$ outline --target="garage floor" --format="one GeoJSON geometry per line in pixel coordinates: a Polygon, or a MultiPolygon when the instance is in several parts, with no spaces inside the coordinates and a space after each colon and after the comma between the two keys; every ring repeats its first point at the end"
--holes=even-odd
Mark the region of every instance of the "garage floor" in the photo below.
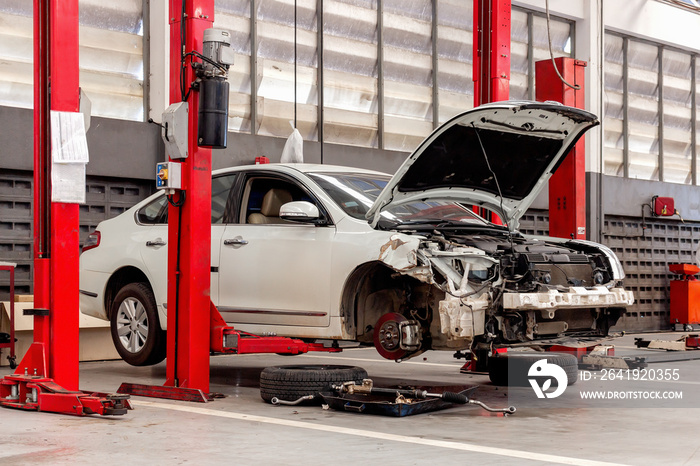
{"type": "MultiPolygon", "coordinates": [[[[700,360],[649,365],[654,369],[679,368],[679,380],[654,384],[656,389],[683,390],[684,400],[675,408],[657,408],[653,402],[638,402],[632,407],[599,407],[592,401],[581,407],[578,390],[584,381],[570,387],[553,408],[520,403],[514,416],[493,415],[474,406],[461,406],[411,417],[393,418],[324,410],[320,407],[277,407],[261,402],[258,387],[259,373],[265,366],[291,364],[346,364],[363,366],[377,385],[417,384],[424,385],[482,385],[474,397],[500,408],[509,405],[507,390],[491,385],[486,375],[465,375],[458,373],[463,361],[452,358],[451,353],[431,352],[401,364],[382,360],[373,349],[351,349],[337,355],[316,354],[287,357],[275,355],[218,356],[212,358],[211,390],[225,394],[227,398],[204,404],[134,398],[135,409],[122,417],[78,417],[0,409],[0,464],[120,464],[189,464],[198,465],[230,463],[265,465],[326,465],[330,463],[408,465],[439,461],[440,465],[491,464],[567,464],[584,465],[607,464],[700,464],[700,409],[688,409],[692,395],[700,393],[700,360]]],[[[122,382],[161,384],[165,378],[165,363],[149,368],[134,368],[120,361],[81,363],[81,389],[114,392],[122,382]]],[[[632,335],[616,341],[617,355],[633,352],[632,335]]],[[[662,334],[652,338],[675,339],[681,334],[662,334]]],[[[624,389],[640,389],[631,380],[624,389]]],[[[0,377],[10,373],[9,368],[1,368],[0,377]]]]}

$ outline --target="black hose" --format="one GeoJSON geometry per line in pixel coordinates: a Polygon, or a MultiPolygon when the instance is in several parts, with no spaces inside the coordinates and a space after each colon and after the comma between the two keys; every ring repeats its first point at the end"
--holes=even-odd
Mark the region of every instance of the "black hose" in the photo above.
{"type": "Polygon", "coordinates": [[[440,396],[441,400],[457,404],[467,404],[469,400],[468,400],[467,396],[459,393],[449,392],[443,392],[440,396]]]}

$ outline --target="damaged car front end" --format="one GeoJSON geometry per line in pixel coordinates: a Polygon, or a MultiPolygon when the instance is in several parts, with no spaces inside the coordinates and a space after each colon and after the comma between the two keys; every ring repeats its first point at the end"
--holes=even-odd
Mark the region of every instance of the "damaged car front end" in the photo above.
{"type": "Polygon", "coordinates": [[[517,231],[520,219],[569,151],[584,132],[600,123],[593,114],[552,103],[504,102],[480,107],[456,117],[436,130],[406,161],[379,195],[366,216],[373,228],[395,232],[381,250],[377,259],[413,284],[428,284],[431,291],[421,291],[421,299],[413,298],[408,312],[386,312],[372,329],[374,344],[383,356],[392,359],[408,359],[428,349],[463,349],[478,346],[538,346],[602,340],[635,298],[623,286],[624,273],[618,259],[608,247],[588,241],[557,238],[527,237],[517,231]],[[501,226],[464,217],[426,216],[424,212],[397,216],[395,212],[414,203],[447,202],[463,206],[468,213],[471,206],[484,207],[498,214],[505,225],[501,226]]]}

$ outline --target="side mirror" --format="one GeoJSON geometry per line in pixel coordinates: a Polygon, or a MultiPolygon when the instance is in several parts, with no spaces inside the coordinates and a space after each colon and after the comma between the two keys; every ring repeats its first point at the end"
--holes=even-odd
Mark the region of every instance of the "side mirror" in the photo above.
{"type": "Polygon", "coordinates": [[[320,218],[320,213],[318,207],[311,203],[306,201],[294,201],[282,205],[279,212],[279,217],[284,220],[303,223],[316,223],[320,218]]]}

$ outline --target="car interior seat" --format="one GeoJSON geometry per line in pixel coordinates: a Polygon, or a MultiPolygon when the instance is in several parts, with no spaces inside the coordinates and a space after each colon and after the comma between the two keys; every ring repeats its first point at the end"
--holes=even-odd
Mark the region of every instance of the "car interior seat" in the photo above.
{"type": "Polygon", "coordinates": [[[286,189],[272,188],[267,191],[263,198],[260,213],[252,213],[248,216],[247,223],[252,224],[279,224],[288,223],[279,217],[279,212],[282,205],[289,202],[293,201],[292,195],[286,189]]]}

